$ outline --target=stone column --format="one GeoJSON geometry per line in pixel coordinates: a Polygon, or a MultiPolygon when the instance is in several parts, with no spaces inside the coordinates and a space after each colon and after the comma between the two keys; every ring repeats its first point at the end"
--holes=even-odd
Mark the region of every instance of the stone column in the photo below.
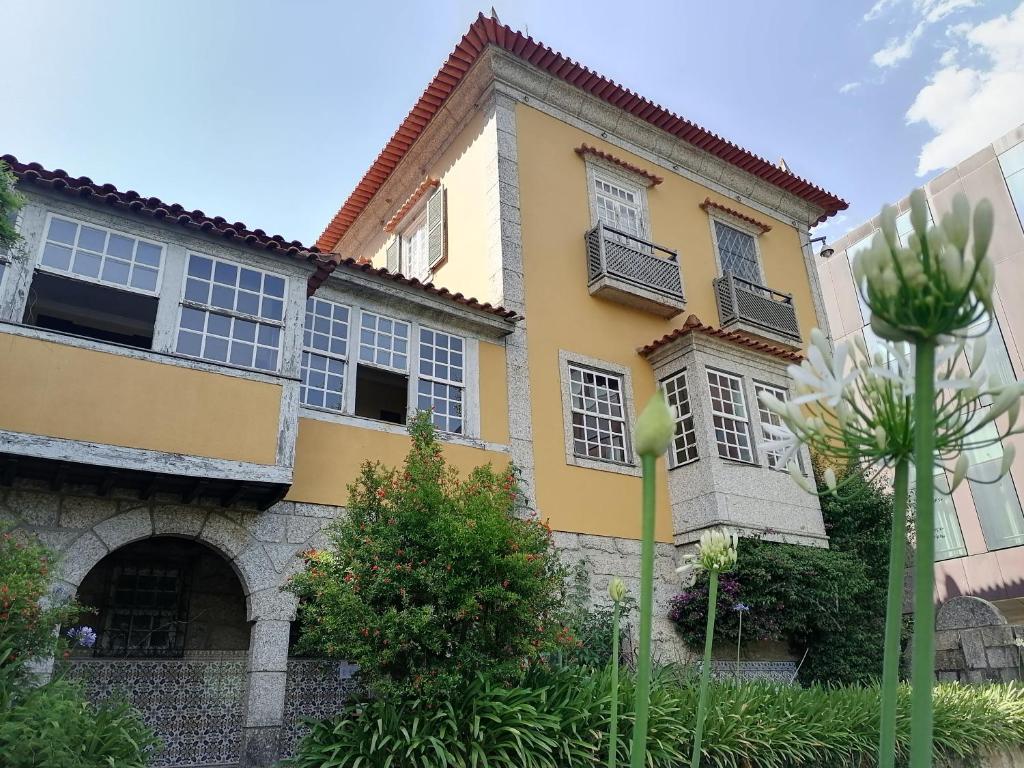
{"type": "Polygon", "coordinates": [[[284,715],[290,621],[285,620],[257,619],[252,628],[248,664],[248,688],[244,723],[241,768],[268,768],[275,765],[280,756],[280,745],[284,715]]]}

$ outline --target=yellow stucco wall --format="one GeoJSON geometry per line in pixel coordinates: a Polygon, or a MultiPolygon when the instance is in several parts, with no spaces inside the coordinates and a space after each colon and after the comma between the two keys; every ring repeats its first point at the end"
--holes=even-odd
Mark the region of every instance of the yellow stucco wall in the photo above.
{"type": "Polygon", "coordinates": [[[480,341],[479,346],[481,439],[488,442],[505,445],[509,444],[508,411],[508,390],[506,356],[504,344],[489,343],[480,341]]]}
{"type": "Polygon", "coordinates": [[[271,465],[276,464],[281,388],[278,384],[254,381],[13,335],[0,334],[0,429],[111,445],[271,465]]]}
{"type": "MultiPolygon", "coordinates": [[[[495,174],[487,168],[496,162],[497,136],[493,118],[489,120],[483,113],[477,113],[457,135],[442,155],[430,167],[423,176],[437,178],[445,189],[448,221],[447,234],[447,260],[435,272],[431,279],[436,284],[488,302],[496,300],[496,288],[489,279],[493,270],[487,269],[488,180],[495,174]]],[[[371,257],[375,266],[386,266],[386,248],[392,237],[382,231],[365,244],[349,244],[343,240],[337,250],[348,255],[354,247],[371,257]]],[[[415,184],[392,202],[391,209],[397,208],[414,190],[415,184]]],[[[408,216],[405,222],[411,222],[413,216],[408,216]]]]}
{"type": "MultiPolygon", "coordinates": [[[[347,504],[347,486],[358,476],[362,463],[368,460],[379,461],[387,466],[401,466],[408,452],[410,443],[408,435],[386,432],[300,417],[299,421],[294,482],[286,499],[293,501],[337,505],[347,504]]],[[[497,468],[506,467],[509,455],[462,445],[444,444],[445,459],[464,476],[475,467],[490,463],[497,468]]]]}
{"type": "MultiPolygon", "coordinates": [[[[637,348],[667,333],[692,313],[711,325],[719,322],[711,281],[718,275],[708,215],[698,206],[707,196],[763,221],[769,217],[720,196],[687,179],[658,168],[647,161],[529,107],[517,105],[518,154],[535,457],[538,507],[555,529],[634,538],[639,536],[640,479],[615,473],[571,466],[566,463],[559,364],[559,349],[628,367],[632,373],[634,400],[639,411],[656,385],[650,366],[636,352],[637,348]],[[679,252],[687,301],[686,312],[670,321],[621,305],[589,296],[582,235],[591,227],[585,162],[572,150],[585,142],[666,178],[662,184],[648,190],[652,241],[679,252]]],[[[758,239],[767,283],[775,289],[793,293],[802,330],[806,335],[814,324],[813,303],[796,229],[771,219],[772,230],[758,239]]],[[[664,462],[659,463],[658,539],[671,541],[672,528],[667,498],[664,462]]]]}

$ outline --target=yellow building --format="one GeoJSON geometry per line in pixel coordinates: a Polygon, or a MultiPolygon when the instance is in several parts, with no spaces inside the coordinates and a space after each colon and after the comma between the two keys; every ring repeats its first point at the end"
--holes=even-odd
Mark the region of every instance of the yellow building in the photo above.
{"type": "MultiPolygon", "coordinates": [[[[842,200],[642,98],[491,18],[480,16],[320,237],[317,245],[340,260],[354,259],[509,308],[526,317],[506,340],[511,457],[523,471],[532,505],[550,523],[566,553],[587,563],[596,600],[613,574],[637,581],[639,469],[629,441],[635,412],[662,383],[679,415],[676,445],[660,468],[658,598],[663,609],[676,588],[675,550],[694,542],[706,527],[722,524],[788,541],[826,544],[818,501],[799,492],[763,443],[757,392],[766,388],[784,398],[790,384],[785,370],[814,326],[827,323],[807,229],[846,206],[842,200]]],[[[658,637],[668,648],[672,632],[662,617],[658,637]]]]}
{"type": "Polygon", "coordinates": [[[677,436],[659,475],[656,637],[663,654],[680,653],[665,615],[678,586],[676,556],[709,526],[726,525],[775,539],[826,546],[818,502],[799,492],[764,442],[757,392],[788,393],[787,370],[813,327],[826,321],[807,228],[846,206],[842,200],[482,15],[472,26],[320,238],[317,251],[219,218],[6,157],[28,201],[17,222],[23,243],[0,259],[0,410],[2,513],[62,552],[63,585],[97,608],[98,652],[74,665],[99,695],[117,683],[147,691],[177,690],[195,677],[220,679],[217,697],[198,696],[183,712],[154,705],[148,714],[175,749],[199,762],[268,765],[294,741],[299,718],[324,706],[325,691],[338,692],[338,665],[288,658],[289,632],[296,605],[278,590],[346,504],[345,488],[365,458],[396,464],[407,450],[404,422],[416,410],[431,409],[451,461],[461,468],[513,460],[522,472],[529,505],[550,523],[567,559],[584,565],[596,601],[616,574],[637,590],[640,478],[630,439],[635,413],[661,384],[677,414],[677,436]],[[183,731],[196,707],[203,725],[183,731]]]}

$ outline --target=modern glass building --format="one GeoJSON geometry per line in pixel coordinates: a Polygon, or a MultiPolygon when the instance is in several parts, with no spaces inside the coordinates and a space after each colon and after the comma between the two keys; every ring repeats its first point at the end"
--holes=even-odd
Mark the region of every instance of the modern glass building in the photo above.
{"type": "MultiPolygon", "coordinates": [[[[960,595],[978,596],[995,603],[1012,623],[1024,622],[1024,512],[1021,500],[1024,483],[1024,440],[1014,438],[1018,456],[1010,474],[995,482],[1002,457],[1002,445],[970,453],[969,479],[951,494],[936,494],[936,566],[937,598],[941,601],[960,595]]],[[[954,195],[963,191],[972,202],[988,197],[995,207],[995,229],[990,252],[997,269],[995,313],[986,336],[987,352],[984,362],[989,378],[1000,383],[1024,377],[1024,228],[1024,124],[924,185],[933,221],[950,209],[954,195]]],[[[833,257],[817,260],[832,337],[838,342],[862,334],[869,347],[878,343],[868,325],[869,313],[854,285],[850,261],[869,245],[879,225],[878,216],[851,230],[836,242],[833,257]]],[[[901,241],[911,233],[908,197],[898,203],[897,231],[901,241]]],[[[940,473],[936,485],[947,493],[949,478],[940,473]]]]}

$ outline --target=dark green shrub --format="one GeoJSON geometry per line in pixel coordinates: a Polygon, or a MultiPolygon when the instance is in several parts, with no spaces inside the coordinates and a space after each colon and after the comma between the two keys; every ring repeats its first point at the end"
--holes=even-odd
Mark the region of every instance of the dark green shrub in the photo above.
{"type": "MultiPolygon", "coordinates": [[[[735,645],[739,626],[738,604],[750,607],[743,615],[742,643],[765,640],[786,641],[795,657],[804,659],[800,669],[801,681],[846,684],[871,681],[881,674],[888,561],[888,539],[892,513],[891,498],[882,487],[858,477],[845,488],[843,500],[829,496],[822,497],[823,516],[831,547],[826,549],[752,539],[741,539],[736,570],[721,579],[715,639],[735,645]]],[[[685,643],[695,650],[703,647],[708,595],[706,575],[701,575],[692,587],[674,597],[670,614],[685,643]]]]}
{"type": "Polygon", "coordinates": [[[561,619],[565,574],[551,541],[550,530],[536,519],[518,517],[520,495],[512,468],[499,473],[489,466],[477,468],[464,480],[446,465],[430,417],[423,413],[410,427],[413,446],[401,470],[368,463],[349,491],[348,516],[332,525],[330,549],[306,553],[306,568],[293,579],[290,588],[301,597],[299,650],[357,662],[363,682],[377,695],[434,697],[457,690],[482,670],[496,680],[514,680],[529,663],[576,641],[561,619]]]}
{"type": "Polygon", "coordinates": [[[25,199],[15,190],[15,178],[6,163],[0,160],[0,252],[16,244],[20,238],[13,224],[13,216],[23,205],[25,199]]]}
{"type": "MultiPolygon", "coordinates": [[[[297,768],[386,768],[397,765],[430,768],[485,766],[492,768],[596,768],[606,762],[609,692],[608,671],[536,668],[524,675],[518,687],[506,687],[479,677],[463,694],[443,704],[422,700],[377,700],[351,706],[333,719],[315,724],[291,764],[297,768]]],[[[878,718],[878,689],[873,687],[805,688],[753,682],[723,682],[711,686],[702,765],[724,768],[865,768],[875,764],[878,718]]],[[[935,741],[938,764],[951,756],[972,757],[985,751],[1024,744],[1024,690],[1015,686],[976,687],[945,685],[935,689],[935,741]]],[[[688,763],[697,693],[694,681],[671,669],[662,669],[652,682],[648,752],[653,768],[677,768],[688,763]]],[[[618,765],[628,765],[633,716],[633,679],[627,673],[620,689],[620,733],[618,765]]],[[[903,689],[898,727],[898,758],[905,760],[909,738],[909,697],[903,689]]]]}

